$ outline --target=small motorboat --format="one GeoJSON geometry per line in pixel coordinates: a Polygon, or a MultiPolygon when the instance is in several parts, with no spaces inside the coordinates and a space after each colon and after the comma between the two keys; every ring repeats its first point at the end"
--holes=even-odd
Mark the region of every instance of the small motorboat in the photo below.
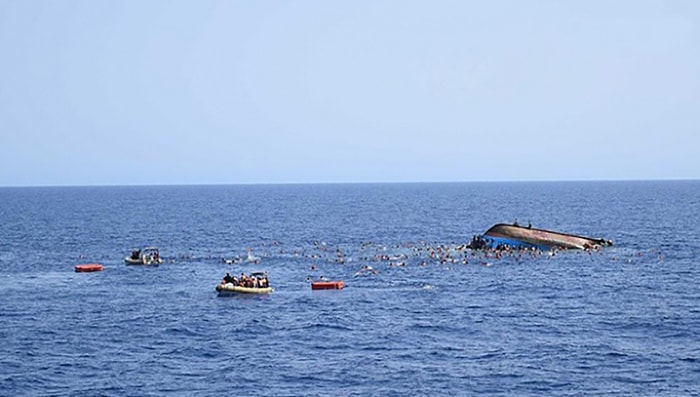
{"type": "Polygon", "coordinates": [[[228,296],[242,294],[266,294],[270,293],[274,290],[269,284],[268,276],[266,272],[255,272],[250,274],[250,276],[242,275],[240,279],[231,276],[227,273],[222,282],[215,287],[216,290],[219,296],[228,296]]]}
{"type": "Polygon", "coordinates": [[[133,249],[131,255],[126,257],[125,261],[127,265],[147,265],[156,266],[162,264],[163,261],[159,253],[159,249],[156,247],[148,247],[141,249],[133,249]]]}

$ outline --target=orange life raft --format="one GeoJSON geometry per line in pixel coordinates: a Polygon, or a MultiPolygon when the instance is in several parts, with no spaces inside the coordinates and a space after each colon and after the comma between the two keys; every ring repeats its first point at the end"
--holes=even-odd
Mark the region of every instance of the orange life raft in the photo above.
{"type": "Polygon", "coordinates": [[[343,288],[343,281],[316,281],[318,282],[313,282],[311,285],[312,290],[338,290],[343,288]]]}
{"type": "Polygon", "coordinates": [[[103,265],[99,264],[82,264],[80,265],[76,265],[75,268],[75,272],[93,272],[102,271],[103,269],[103,265]]]}

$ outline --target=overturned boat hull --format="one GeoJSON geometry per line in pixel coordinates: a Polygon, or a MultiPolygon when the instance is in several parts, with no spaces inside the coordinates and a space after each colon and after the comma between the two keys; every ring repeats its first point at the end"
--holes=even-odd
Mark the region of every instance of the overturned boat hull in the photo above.
{"type": "Polygon", "coordinates": [[[516,248],[534,248],[542,250],[561,249],[590,249],[599,246],[603,246],[612,245],[612,241],[587,237],[541,229],[505,224],[496,224],[489,229],[482,235],[474,239],[470,246],[473,248],[486,248],[495,249],[507,247],[516,248]]]}

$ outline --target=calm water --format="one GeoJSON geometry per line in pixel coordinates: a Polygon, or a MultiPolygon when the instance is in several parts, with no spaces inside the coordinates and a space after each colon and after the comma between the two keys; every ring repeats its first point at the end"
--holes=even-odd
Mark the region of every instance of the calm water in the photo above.
{"type": "Polygon", "coordinates": [[[686,182],[524,183],[36,188],[0,188],[0,394],[8,396],[64,395],[69,396],[211,396],[220,393],[285,396],[344,395],[514,395],[573,396],[618,395],[677,396],[700,395],[700,293],[698,256],[700,247],[700,181],[686,182]],[[518,221],[539,227],[613,239],[617,245],[600,253],[563,252],[553,256],[492,258],[459,250],[459,246],[494,223],[518,221]],[[226,272],[235,273],[268,270],[275,292],[268,296],[218,298],[213,288],[226,272]],[[157,268],[126,266],[122,260],[133,247],[158,245],[167,262],[157,268]],[[345,280],[346,288],[340,291],[310,291],[308,276],[345,280]],[[75,264],[101,262],[106,269],[99,273],[74,273],[75,264]],[[261,263],[224,264],[221,258],[246,257],[248,249],[261,263]],[[444,262],[436,256],[450,254],[444,262]]]}

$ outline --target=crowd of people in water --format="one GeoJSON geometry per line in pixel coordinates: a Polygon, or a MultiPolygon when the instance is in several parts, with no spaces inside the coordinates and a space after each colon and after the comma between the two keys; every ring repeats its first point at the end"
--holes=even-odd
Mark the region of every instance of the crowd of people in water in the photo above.
{"type": "MultiPolygon", "coordinates": [[[[554,248],[546,250],[535,247],[523,247],[503,245],[494,248],[486,247],[475,249],[470,238],[462,242],[396,242],[389,244],[370,241],[330,243],[319,240],[291,244],[270,240],[264,240],[240,248],[245,259],[238,261],[228,261],[219,254],[200,252],[192,252],[174,257],[176,261],[217,262],[234,267],[240,265],[252,271],[249,266],[255,266],[281,263],[298,265],[307,280],[320,279],[320,275],[331,276],[354,275],[354,277],[368,277],[379,276],[383,273],[397,271],[410,268],[428,268],[439,265],[442,270],[448,270],[465,265],[478,265],[487,267],[498,264],[518,264],[560,256],[563,250],[554,248]]],[[[568,250],[571,255],[600,256],[605,257],[612,262],[632,263],[647,259],[651,256],[661,261],[663,257],[658,248],[641,251],[625,250],[607,250],[603,248],[607,245],[599,244],[579,250],[568,250]]],[[[235,277],[227,273],[221,283],[257,288],[269,286],[267,277],[243,273],[235,277]]]]}
{"type": "Polygon", "coordinates": [[[231,284],[235,286],[250,288],[269,288],[269,282],[268,277],[266,273],[252,273],[249,275],[244,274],[246,273],[241,273],[239,277],[232,276],[227,272],[223,278],[221,284],[231,284]]]}
{"type": "MultiPolygon", "coordinates": [[[[480,249],[475,249],[468,243],[412,243],[408,242],[391,245],[386,245],[368,242],[353,246],[348,244],[334,245],[321,242],[313,242],[309,248],[285,248],[279,243],[256,248],[257,257],[255,262],[250,262],[244,266],[256,265],[260,263],[296,263],[307,267],[306,282],[323,281],[327,278],[321,275],[327,273],[354,274],[354,277],[377,276],[384,272],[397,271],[402,268],[429,267],[440,265],[441,270],[449,270],[461,265],[480,265],[489,267],[498,263],[515,264],[555,257],[564,251],[568,251],[571,255],[600,256],[607,257],[611,262],[632,263],[644,260],[663,260],[661,250],[655,249],[634,252],[627,249],[624,253],[605,250],[601,244],[579,250],[565,250],[555,248],[547,250],[531,247],[500,245],[494,248],[485,247],[480,249]]],[[[220,283],[249,288],[261,288],[270,287],[266,273],[255,272],[248,275],[242,272],[238,278],[227,272],[220,283]]]]}
{"type": "MultiPolygon", "coordinates": [[[[474,248],[471,241],[468,240],[462,243],[454,242],[449,243],[407,242],[389,245],[370,242],[361,242],[356,245],[348,244],[331,244],[320,241],[312,241],[305,247],[290,247],[275,241],[274,243],[263,242],[254,249],[261,262],[282,260],[292,263],[305,263],[309,271],[307,275],[313,278],[321,274],[329,272],[329,265],[358,266],[353,272],[358,276],[367,276],[376,275],[388,269],[418,266],[423,267],[434,265],[452,266],[473,264],[490,266],[498,261],[517,263],[532,260],[555,257],[564,250],[554,247],[550,249],[540,249],[536,247],[512,246],[503,244],[493,248],[489,247],[474,248]]],[[[571,251],[573,255],[602,255],[605,251],[602,244],[571,251]]],[[[612,261],[616,260],[611,253],[612,261]]],[[[229,263],[220,258],[223,263],[229,263]]]]}

